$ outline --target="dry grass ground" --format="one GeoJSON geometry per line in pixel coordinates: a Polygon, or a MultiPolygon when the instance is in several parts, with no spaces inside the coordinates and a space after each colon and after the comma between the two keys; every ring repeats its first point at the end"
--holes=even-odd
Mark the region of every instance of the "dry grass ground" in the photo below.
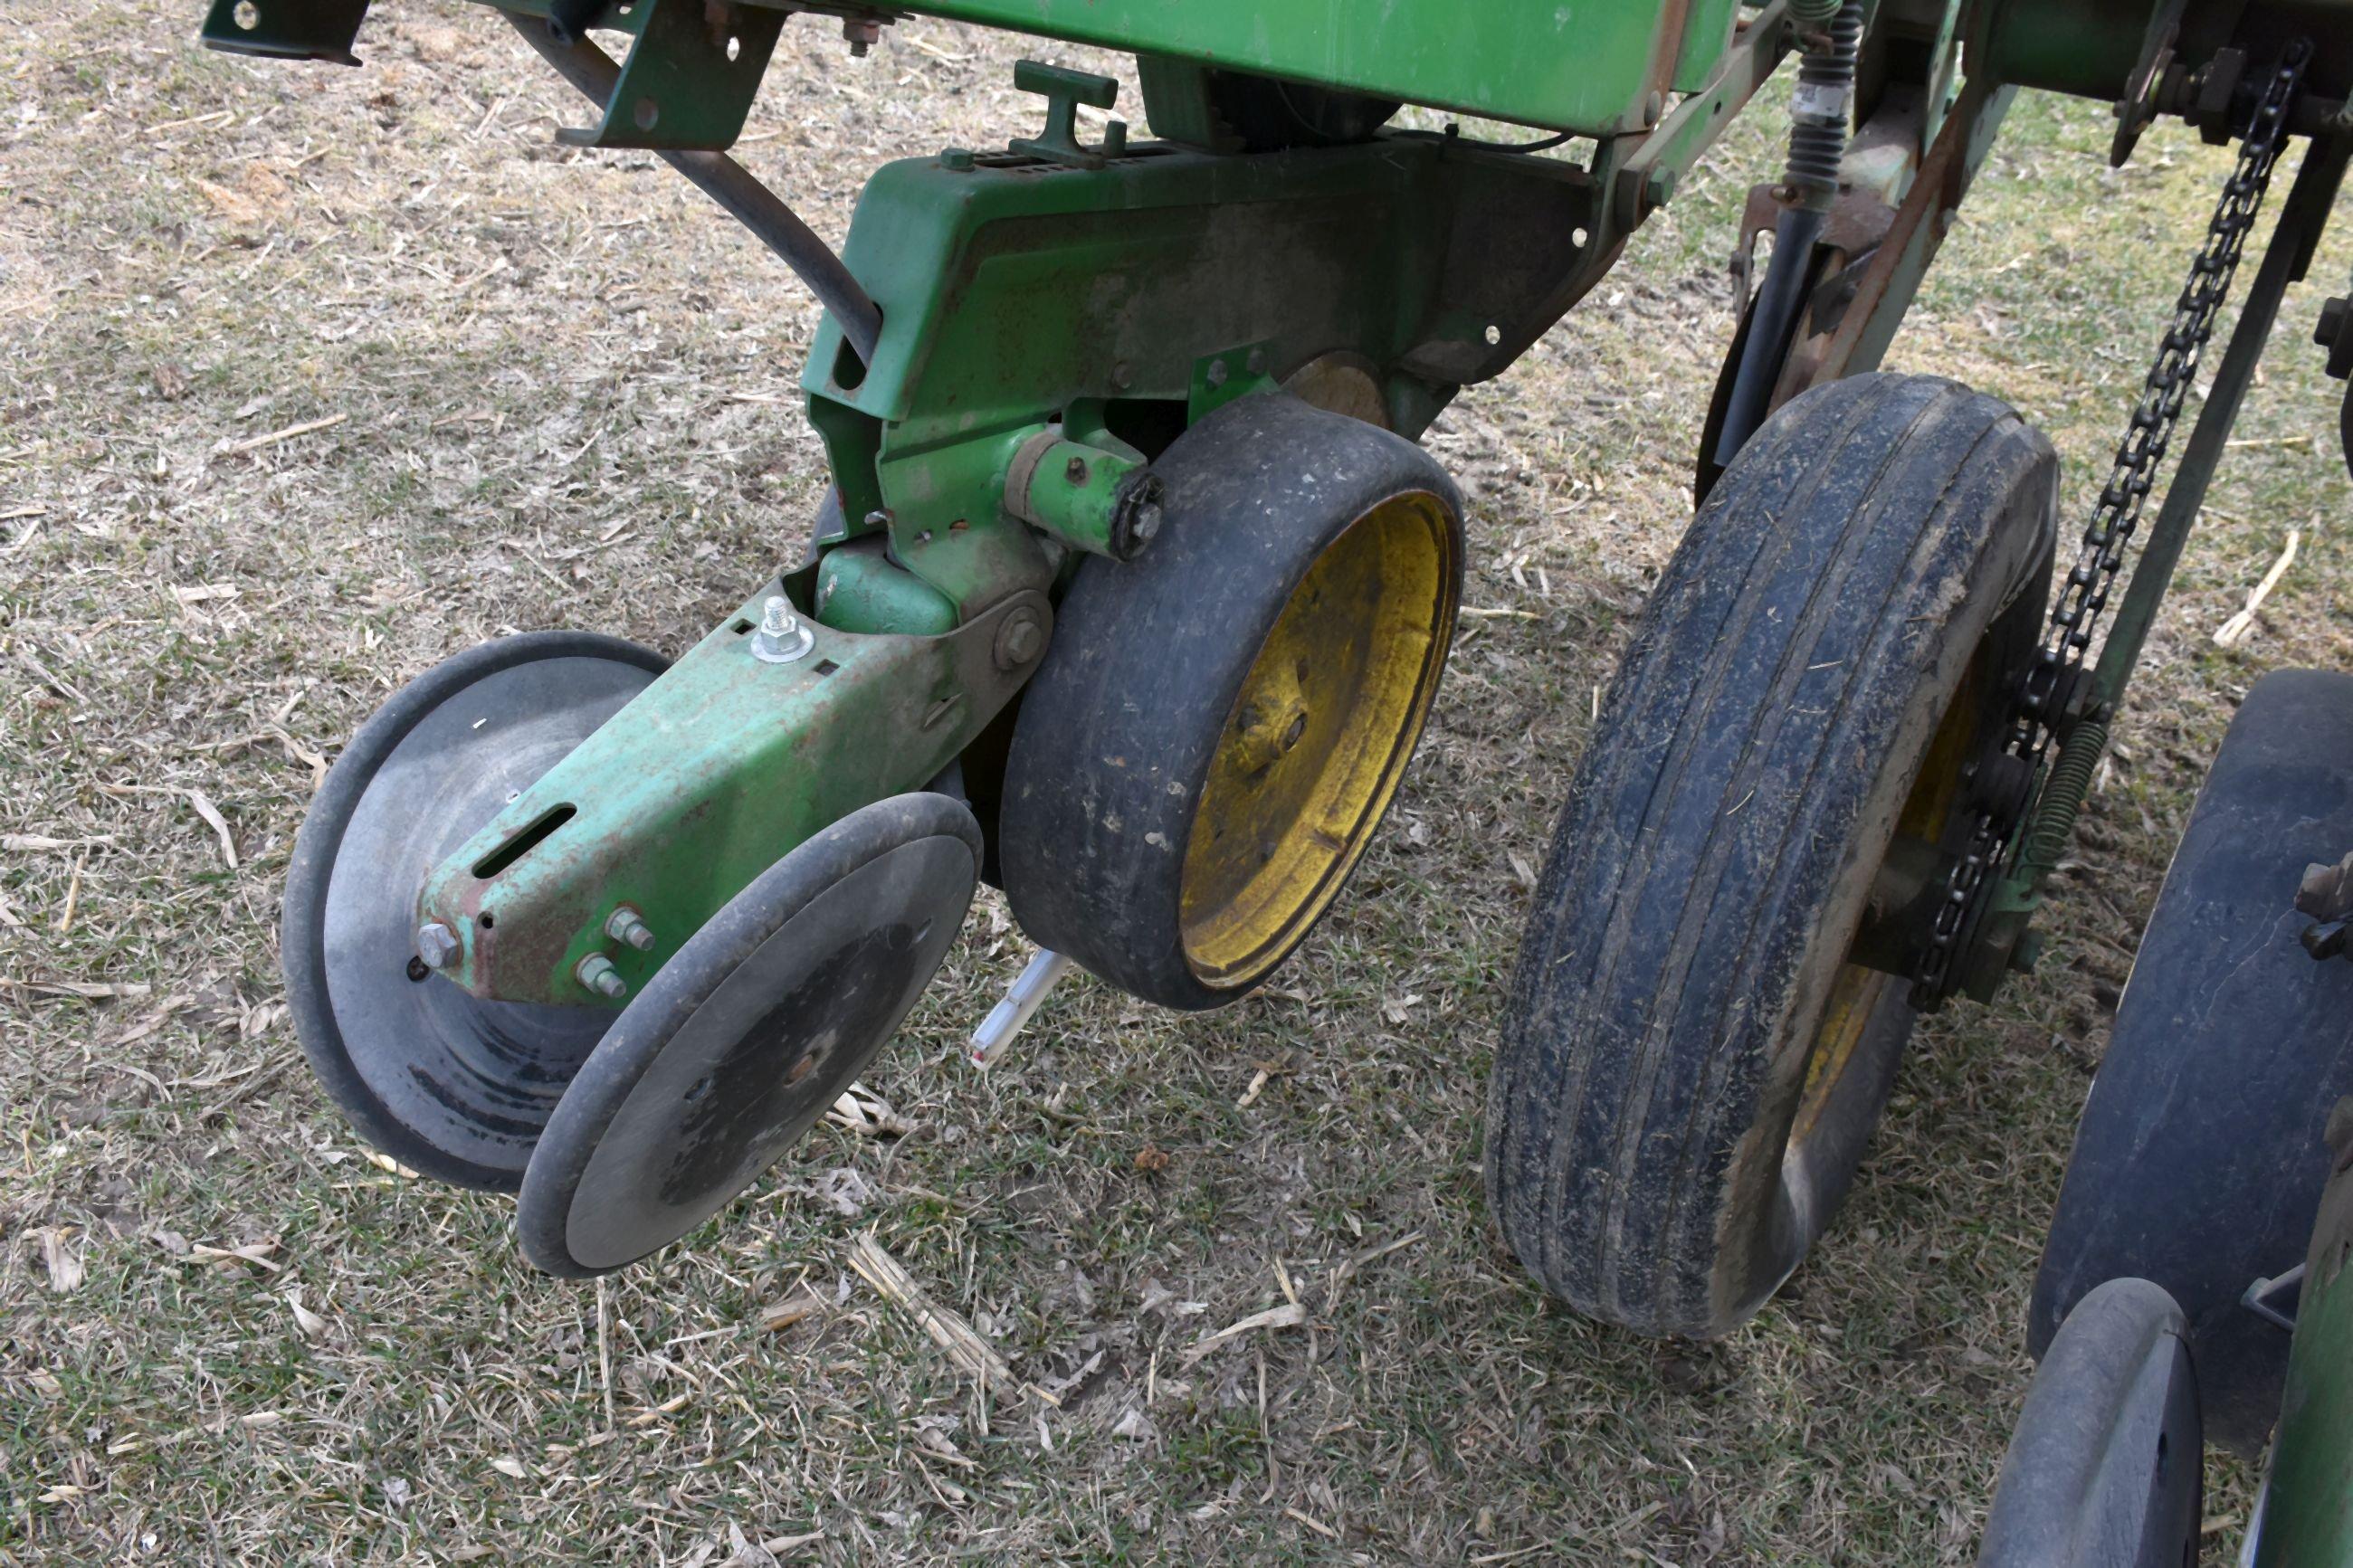
{"type": "MultiPolygon", "coordinates": [[[[870,1082],[919,1126],[895,1141],[827,1131],[722,1222],[598,1292],[522,1267],[506,1204],[406,1181],[372,1164],[302,1068],[276,966],[276,898],[319,761],[402,680],[476,640],[522,627],[585,626],[680,650],[799,539],[821,480],[794,389],[813,310],[781,271],[650,158],[560,152],[549,135],[580,110],[487,15],[448,4],[382,6],[354,72],[231,59],[194,47],[197,5],[26,0],[0,32],[0,1557],[47,1563],[1048,1561],[1915,1563],[1967,1561],[2024,1382],[2023,1294],[2115,994],[2200,772],[2240,692],[2269,666],[2346,660],[2346,483],[2307,324],[2353,258],[2342,230],[2296,294],[2056,900],[2052,961],[1993,1007],[1958,1006],[1924,1029],[1851,1208],[1816,1258],[1752,1325],[1717,1345],[1656,1345],[1577,1321],[1540,1297],[1493,1239],[1476,1173],[1482,1084],[1525,891],[1615,653],[1685,518],[1685,457],[1730,320],[1722,263],[1740,189],[1776,165],[1772,113],[1737,134],[1596,296],[1506,379],[1467,395],[1431,437],[1472,503],[1474,619],[1387,839],[1279,984],[1232,1012],[1177,1018],[1073,982],[999,1071],[976,1078],[953,1048],[1026,954],[993,904],[870,1082]],[[867,1229],[1060,1404],[976,1399],[929,1342],[847,1269],[848,1242],[867,1229]],[[2241,651],[2209,640],[2295,528],[2304,548],[2241,651]],[[1296,1294],[1304,1324],[1241,1335],[1189,1365],[1185,1346],[1296,1294]]],[[[1895,356],[2012,398],[2055,436],[2079,505],[2119,426],[2223,163],[2174,130],[2112,175],[2102,106],[2026,100],[1895,356]]],[[[863,63],[807,20],[790,27],[743,153],[834,237],[879,159],[1001,141],[1035,117],[1008,87],[1018,43],[930,23],[901,26],[863,63]]],[[[2216,1513],[2242,1510],[2244,1476],[2218,1466],[2216,1513]]]]}

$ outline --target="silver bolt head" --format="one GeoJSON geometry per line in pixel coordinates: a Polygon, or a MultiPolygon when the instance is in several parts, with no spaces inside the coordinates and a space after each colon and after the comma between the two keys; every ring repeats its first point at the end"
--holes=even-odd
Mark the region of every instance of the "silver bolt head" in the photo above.
{"type": "Polygon", "coordinates": [[[580,961],[575,970],[575,976],[586,988],[610,999],[619,999],[628,994],[628,984],[603,953],[591,953],[580,961]]]}
{"type": "Polygon", "coordinates": [[[461,949],[459,940],[449,927],[437,921],[421,923],[416,934],[417,955],[432,969],[447,968],[458,959],[461,949]]]}
{"type": "Polygon", "coordinates": [[[1146,503],[1137,509],[1131,525],[1133,537],[1138,545],[1149,543],[1157,534],[1163,523],[1163,512],[1159,504],[1146,503]]]}
{"type": "Polygon", "coordinates": [[[616,910],[605,923],[607,934],[638,951],[651,951],[657,939],[649,927],[635,910],[624,906],[616,910]]]}

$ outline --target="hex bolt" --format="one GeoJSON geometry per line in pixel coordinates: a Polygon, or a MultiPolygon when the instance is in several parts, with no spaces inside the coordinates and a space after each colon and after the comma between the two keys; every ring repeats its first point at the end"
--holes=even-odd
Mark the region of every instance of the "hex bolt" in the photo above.
{"type": "Polygon", "coordinates": [[[1221,358],[1212,362],[1205,373],[1205,381],[1210,388],[1221,387],[1229,378],[1229,372],[1225,361],[1221,358]]]}
{"type": "Polygon", "coordinates": [[[766,663],[789,663],[803,658],[814,646],[814,634],[797,619],[788,601],[781,595],[771,595],[765,601],[760,626],[751,640],[753,656],[766,663]]]}
{"type": "Polygon", "coordinates": [[[1086,484],[1089,475],[1088,466],[1083,458],[1074,456],[1069,459],[1065,468],[1065,480],[1073,487],[1080,487],[1086,484]]]}
{"type": "Polygon", "coordinates": [[[1147,501],[1136,509],[1131,526],[1132,536],[1138,549],[1147,544],[1155,538],[1162,526],[1163,513],[1161,506],[1155,502],[1147,501]]]}
{"type": "Polygon", "coordinates": [[[617,908],[608,918],[604,928],[607,935],[638,951],[649,951],[654,947],[656,940],[654,933],[634,909],[625,904],[617,908]]]}
{"type": "Polygon", "coordinates": [[[432,969],[446,969],[458,959],[461,945],[455,932],[438,920],[422,923],[416,933],[417,955],[432,969]]]}
{"type": "Polygon", "coordinates": [[[970,171],[975,165],[975,153],[971,150],[960,147],[950,147],[944,150],[939,156],[939,163],[945,169],[959,172],[970,171]]]}
{"type": "Polygon", "coordinates": [[[1024,616],[1008,627],[1007,641],[1008,653],[1017,664],[1025,663],[1035,658],[1042,644],[1042,634],[1036,620],[1024,616]]]}
{"type": "Polygon", "coordinates": [[[875,20],[860,18],[846,18],[842,25],[843,36],[849,44],[853,57],[864,58],[881,37],[881,24],[875,20]]]}
{"type": "Polygon", "coordinates": [[[1025,608],[1014,611],[1001,626],[995,640],[994,656],[998,668],[1010,671],[1031,662],[1042,651],[1045,639],[1044,628],[1034,612],[1025,608]]]}
{"type": "Polygon", "coordinates": [[[575,968],[575,976],[584,987],[606,998],[618,1000],[627,994],[628,987],[609,959],[602,952],[592,952],[582,959],[575,968]]]}

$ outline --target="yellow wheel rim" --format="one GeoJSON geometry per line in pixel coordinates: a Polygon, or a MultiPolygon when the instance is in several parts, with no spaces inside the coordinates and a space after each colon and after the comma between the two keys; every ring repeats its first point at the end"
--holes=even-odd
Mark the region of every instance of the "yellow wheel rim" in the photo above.
{"type": "Polygon", "coordinates": [[[1363,852],[1388,806],[1429,714],[1456,616],[1455,537],[1446,503],[1425,491],[1388,499],[1351,524],[1321,554],[1297,586],[1261,647],[1232,705],[1198,796],[1185,851],[1178,917],[1186,960],[1203,984],[1228,989],[1253,983],[1273,968],[1323,913],[1363,852]]]}
{"type": "MultiPolygon", "coordinates": [[[[1865,1036],[1869,1023],[1890,986],[1909,984],[1897,976],[1847,961],[1835,976],[1820,1027],[1808,1058],[1802,1091],[1788,1142],[1801,1145],[1812,1131],[1865,1036]]],[[[1959,793],[1962,769],[1976,749],[1981,707],[1977,660],[1972,658],[1944,713],[1897,822],[1894,837],[1935,842],[1940,838],[1959,793]]]]}

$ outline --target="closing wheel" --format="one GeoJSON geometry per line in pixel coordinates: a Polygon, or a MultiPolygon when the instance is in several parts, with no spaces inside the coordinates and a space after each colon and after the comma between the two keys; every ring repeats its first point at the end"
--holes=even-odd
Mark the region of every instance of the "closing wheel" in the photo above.
{"type": "Polygon", "coordinates": [[[1966,821],[1960,781],[1969,759],[1999,741],[2012,675],[2031,654],[2052,558],[2055,459],[2047,443],[2001,404],[1936,378],[1867,375],[1806,393],[1771,418],[1723,476],[1658,585],[1564,808],[1524,938],[1491,1085],[1485,1164],[1492,1206],[1504,1237],[1535,1276],[1581,1311],[1650,1333],[1717,1335],[1747,1318],[1798,1264],[1841,1203],[1882,1106],[1912,1022],[1906,981],[1879,969],[1865,915],[1904,904],[1966,821]]]}
{"type": "Polygon", "coordinates": [[[2030,1389],[1990,1505],[1978,1568],[2189,1568],[2198,1560],[2202,1492],[2202,1438],[2188,1322],[2163,1289],[2144,1279],[2118,1278],[2090,1292],[2066,1321],[2030,1389]]]}
{"type": "Polygon", "coordinates": [[[1026,694],[1008,763],[999,846],[1014,916],[1034,939],[1150,1002],[1198,1011],[1232,1001],[1269,976],[1327,909],[1377,830],[1427,721],[1459,608],[1462,551],[1460,495],[1440,468],[1410,443],[1375,426],[1275,394],[1245,397],[1202,419],[1154,464],[1165,485],[1164,528],[1153,549],[1133,563],[1088,562],[1059,609],[1054,647],[1026,694]]]}
{"type": "Polygon", "coordinates": [[[422,1173],[465,1186],[512,1192],[563,1089],[613,1019],[607,1010],[479,1000],[427,966],[417,954],[417,896],[431,870],[654,679],[666,662],[651,651],[615,638],[568,631],[502,637],[447,660],[403,688],[352,738],[314,801],[295,842],[283,902],[282,961],[299,1037],[318,1079],[360,1133],[379,1150],[422,1173]]]}
{"type": "Polygon", "coordinates": [[[688,941],[630,1002],[578,1072],[549,1123],[522,1184],[518,1217],[525,1257],[548,1273],[582,1278],[614,1270],[678,1239],[718,1212],[798,1141],[899,1029],[951,945],[977,886],[982,838],[969,808],[946,795],[910,793],[863,806],[797,847],[752,882],[688,941]]]}
{"type": "Polygon", "coordinates": [[[2353,674],[2282,669],[2264,676],[2242,700],[2204,782],[2148,921],[2079,1126],[2033,1290],[2028,1343],[2038,1354],[2084,1293],[2120,1274],[2153,1279],[2178,1301],[2190,1323],[2209,1439],[2252,1458],[2262,1453],[2281,1405],[2290,1344],[2288,1331],[2241,1303],[2253,1281],[2285,1275],[2303,1258],[2331,1162],[2324,1132],[2331,1106],[2353,1090],[2353,964],[2314,962],[2298,941],[2309,922],[2291,903],[2307,865],[2333,863],[2353,846],[2353,674]]]}

